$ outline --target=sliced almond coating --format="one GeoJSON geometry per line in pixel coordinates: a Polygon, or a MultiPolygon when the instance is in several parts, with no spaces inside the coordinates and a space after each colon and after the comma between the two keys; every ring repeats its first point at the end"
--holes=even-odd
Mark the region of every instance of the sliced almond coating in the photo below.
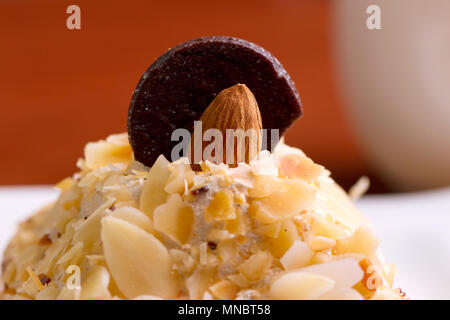
{"type": "Polygon", "coordinates": [[[334,288],[334,282],[333,280],[321,275],[302,272],[298,272],[292,271],[280,276],[272,283],[269,294],[272,299],[281,300],[309,300],[316,299],[334,288]]]}
{"type": "Polygon", "coordinates": [[[77,264],[78,260],[82,257],[83,253],[83,243],[81,242],[76,242],[72,247],[63,254],[57,262],[57,264],[77,264]]]}
{"type": "Polygon", "coordinates": [[[277,186],[281,183],[281,179],[278,178],[273,176],[267,175],[259,175],[257,176],[256,176],[253,183],[253,187],[248,190],[248,195],[249,197],[258,198],[263,198],[268,196],[277,190],[277,186]]]}
{"type": "Polygon", "coordinates": [[[146,232],[136,226],[121,219],[110,217],[105,217],[102,221],[102,228],[101,237],[103,242],[105,259],[112,276],[121,292],[129,299],[142,295],[153,295],[169,299],[174,298],[177,292],[177,285],[170,271],[172,266],[172,262],[168,252],[164,245],[157,239],[153,235],[146,232]]]}
{"type": "Polygon", "coordinates": [[[81,290],[80,299],[85,300],[103,300],[111,298],[111,294],[108,290],[108,286],[110,281],[110,276],[108,270],[102,266],[96,265],[91,268],[87,274],[81,285],[81,290]]]}
{"type": "Polygon", "coordinates": [[[122,219],[137,226],[147,232],[152,233],[153,231],[153,227],[152,222],[149,217],[139,210],[133,207],[128,206],[124,206],[117,209],[109,215],[113,217],[122,219]]]}
{"type": "Polygon", "coordinates": [[[88,218],[75,228],[75,234],[73,240],[74,243],[79,242],[83,243],[84,247],[91,248],[99,239],[101,227],[100,221],[106,214],[106,210],[114,204],[115,200],[113,199],[109,199],[95,210],[88,218]]]}
{"type": "Polygon", "coordinates": [[[240,235],[245,235],[247,229],[244,216],[242,212],[243,211],[238,208],[236,208],[235,212],[236,216],[235,219],[226,221],[226,222],[225,226],[229,233],[240,235]]]}
{"type": "Polygon", "coordinates": [[[236,210],[234,204],[234,196],[232,190],[224,189],[217,192],[214,197],[209,204],[205,211],[205,218],[207,222],[216,221],[221,221],[232,220],[236,218],[236,210]]]}
{"type": "Polygon", "coordinates": [[[280,157],[280,170],[282,174],[288,177],[293,178],[302,179],[308,182],[310,182],[314,180],[318,177],[325,172],[324,167],[316,164],[308,157],[296,154],[288,154],[280,157]]]}
{"type": "Polygon", "coordinates": [[[363,300],[362,296],[359,292],[354,289],[350,288],[337,288],[328,292],[321,296],[320,297],[321,300],[363,300]]]}
{"type": "Polygon", "coordinates": [[[280,222],[276,222],[278,223],[275,223],[264,225],[261,226],[256,229],[257,232],[262,235],[271,238],[277,238],[279,235],[281,229],[282,223],[280,222]]]}
{"type": "Polygon", "coordinates": [[[334,254],[353,253],[359,253],[363,254],[368,257],[370,257],[374,254],[380,243],[379,239],[378,239],[374,233],[369,227],[363,225],[357,229],[354,234],[346,238],[341,239],[337,240],[336,245],[333,250],[334,254]]]}
{"type": "Polygon", "coordinates": [[[175,164],[171,163],[172,168],[167,184],[164,189],[167,193],[171,194],[173,193],[184,194],[187,188],[193,185],[195,173],[192,170],[189,164],[181,163],[175,164]]]}
{"type": "Polygon", "coordinates": [[[215,278],[215,274],[214,269],[210,268],[203,269],[197,268],[193,273],[186,281],[186,286],[188,290],[189,294],[189,299],[193,300],[197,300],[202,299],[207,288],[213,283],[215,278]]]}
{"type": "Polygon", "coordinates": [[[267,224],[286,219],[298,214],[303,210],[311,207],[313,203],[315,195],[315,189],[303,181],[299,180],[283,179],[283,183],[279,184],[279,188],[268,196],[261,199],[256,199],[251,202],[250,210],[250,214],[263,224],[267,224]]]}
{"type": "Polygon", "coordinates": [[[156,296],[150,295],[142,295],[140,296],[136,296],[138,297],[133,298],[133,300],[165,300],[161,298],[156,296]]]}
{"type": "Polygon", "coordinates": [[[169,163],[163,155],[160,155],[150,170],[148,174],[144,183],[140,197],[139,205],[139,209],[152,219],[153,215],[153,212],[156,207],[164,203],[168,195],[164,188],[170,175],[170,171],[168,167],[169,163]]]}
{"type": "Polygon", "coordinates": [[[181,244],[185,244],[189,240],[194,220],[194,213],[191,207],[183,202],[179,194],[173,194],[168,198],[167,203],[161,205],[155,209],[153,218],[154,222],[154,228],[159,231],[165,234],[175,241],[181,244]]]}
{"type": "Polygon", "coordinates": [[[55,300],[60,290],[54,285],[46,285],[45,288],[37,293],[35,299],[38,300],[55,300]]]}
{"type": "Polygon", "coordinates": [[[292,245],[298,238],[297,228],[294,223],[290,220],[286,220],[281,223],[280,231],[277,237],[269,240],[269,247],[271,252],[274,256],[278,258],[282,256],[292,245]]]}
{"type": "Polygon", "coordinates": [[[103,166],[114,163],[127,163],[131,160],[132,152],[131,146],[128,144],[121,144],[111,143],[104,141],[100,141],[96,142],[87,144],[84,151],[85,157],[85,162],[87,167],[91,169],[96,169],[103,166]]]}
{"type": "Polygon", "coordinates": [[[280,259],[280,261],[283,266],[285,270],[290,270],[300,268],[306,266],[310,261],[314,254],[314,253],[306,243],[300,240],[296,240],[280,259]]]}
{"type": "Polygon", "coordinates": [[[269,252],[260,251],[250,256],[244,263],[242,263],[239,269],[240,271],[248,280],[253,281],[261,279],[271,266],[272,262],[272,257],[269,252]]]}
{"type": "Polygon", "coordinates": [[[64,286],[56,298],[56,300],[79,300],[80,296],[81,288],[78,288],[70,289],[66,286],[64,286]]]}
{"type": "Polygon", "coordinates": [[[217,246],[217,250],[222,261],[227,262],[232,261],[237,258],[238,252],[235,241],[231,239],[219,242],[217,246]]]}
{"type": "Polygon", "coordinates": [[[383,289],[381,290],[377,290],[374,295],[369,299],[371,300],[401,300],[402,298],[396,293],[390,289],[383,289]]]}
{"type": "Polygon", "coordinates": [[[331,216],[331,220],[335,221],[344,226],[349,231],[353,232],[366,220],[356,208],[344,190],[330,178],[320,179],[318,179],[319,183],[319,191],[315,199],[314,209],[319,211],[325,215],[331,216]]]}
{"type": "Polygon", "coordinates": [[[308,244],[312,250],[317,251],[321,251],[333,248],[336,244],[336,240],[321,236],[314,236],[309,240],[308,244]]]}
{"type": "Polygon", "coordinates": [[[336,288],[346,287],[347,288],[353,287],[354,285],[363,279],[363,272],[361,268],[356,260],[351,258],[347,258],[349,259],[344,259],[318,264],[313,265],[298,269],[299,272],[303,272],[316,274],[321,275],[334,280],[336,288]]]}
{"type": "Polygon", "coordinates": [[[347,232],[345,228],[337,224],[332,221],[332,217],[330,215],[324,216],[320,214],[316,213],[311,213],[311,231],[315,236],[321,236],[333,239],[338,239],[343,238],[347,236],[347,232]]]}
{"type": "Polygon", "coordinates": [[[238,291],[238,287],[230,281],[228,280],[222,280],[218,282],[209,287],[209,290],[213,295],[216,299],[223,300],[231,300],[235,298],[238,291]]]}

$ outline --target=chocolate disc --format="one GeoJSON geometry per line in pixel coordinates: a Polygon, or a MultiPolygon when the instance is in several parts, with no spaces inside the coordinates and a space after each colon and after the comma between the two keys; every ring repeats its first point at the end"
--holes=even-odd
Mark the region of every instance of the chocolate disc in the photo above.
{"type": "Polygon", "coordinates": [[[260,110],[264,129],[279,129],[280,138],[289,126],[302,114],[300,98],[293,82],[278,60],[267,51],[253,43],[241,39],[219,36],[196,39],[183,43],[169,50],[153,63],[140,79],[131,101],[128,116],[128,130],[130,142],[137,160],[150,167],[161,153],[170,161],[172,149],[179,141],[171,141],[172,132],[176,129],[184,128],[192,132],[194,121],[199,120],[203,112],[218,94],[224,89],[239,83],[245,84],[254,94],[260,110]]]}

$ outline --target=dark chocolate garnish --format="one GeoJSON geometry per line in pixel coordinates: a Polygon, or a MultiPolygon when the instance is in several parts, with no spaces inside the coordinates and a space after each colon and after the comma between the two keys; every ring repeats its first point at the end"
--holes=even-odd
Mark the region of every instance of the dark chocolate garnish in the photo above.
{"type": "MultiPolygon", "coordinates": [[[[217,36],[196,39],[183,43],[169,50],[153,63],[140,79],[131,101],[128,116],[128,130],[130,142],[137,160],[150,167],[161,153],[171,161],[171,151],[178,141],[171,141],[172,132],[179,128],[184,128],[192,132],[194,121],[199,120],[203,112],[219,92],[238,83],[246,84],[255,96],[261,112],[264,129],[278,129],[281,137],[286,130],[302,113],[300,98],[293,82],[288,74],[276,58],[260,46],[244,40],[230,37],[217,36]]],[[[273,148],[268,141],[269,149],[273,148]]]]}

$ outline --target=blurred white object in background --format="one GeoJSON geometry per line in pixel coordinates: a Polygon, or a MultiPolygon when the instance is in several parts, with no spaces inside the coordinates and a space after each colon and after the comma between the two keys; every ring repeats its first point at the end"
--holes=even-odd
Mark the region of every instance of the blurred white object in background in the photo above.
{"type": "Polygon", "coordinates": [[[450,0],[357,0],[335,0],[333,5],[335,50],[338,73],[338,81],[350,118],[353,122],[356,134],[367,157],[379,174],[389,185],[398,190],[413,190],[450,185],[450,0]],[[378,5],[381,10],[381,30],[369,30],[366,26],[366,21],[369,16],[366,12],[368,5],[378,5]]]}

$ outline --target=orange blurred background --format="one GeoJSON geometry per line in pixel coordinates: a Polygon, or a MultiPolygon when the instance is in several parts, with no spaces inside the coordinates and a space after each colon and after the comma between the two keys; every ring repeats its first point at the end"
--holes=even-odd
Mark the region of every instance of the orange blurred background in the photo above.
{"type": "Polygon", "coordinates": [[[294,80],[302,98],[305,115],[290,130],[287,136],[287,143],[300,147],[317,162],[327,166],[333,173],[333,177],[347,188],[362,175],[372,176],[373,191],[386,190],[377,180],[358,148],[349,126],[338,94],[332,56],[330,2],[325,0],[241,1],[231,0],[224,2],[202,1],[71,1],[51,0],[30,1],[4,0],[0,4],[0,26],[1,104],[0,131],[2,142],[0,184],[41,184],[54,183],[74,172],[77,158],[82,157],[85,142],[101,139],[112,133],[125,131],[128,106],[133,91],[141,75],[152,62],[168,48],[186,40],[206,35],[228,35],[247,39],[268,49],[281,61],[294,80]],[[76,3],[81,9],[81,30],[67,30],[66,25],[66,7],[76,3]]]}

